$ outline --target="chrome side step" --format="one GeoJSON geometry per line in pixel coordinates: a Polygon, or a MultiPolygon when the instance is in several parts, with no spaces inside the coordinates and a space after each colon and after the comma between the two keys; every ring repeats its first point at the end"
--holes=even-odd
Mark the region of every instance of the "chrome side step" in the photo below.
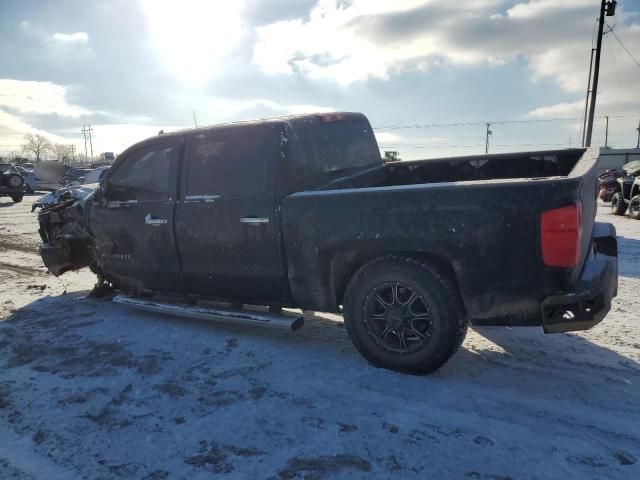
{"type": "Polygon", "coordinates": [[[304,319],[302,315],[286,314],[280,314],[251,310],[216,307],[208,307],[175,303],[167,303],[155,300],[129,297],[124,295],[117,295],[111,301],[142,310],[198,319],[237,322],[284,327],[294,331],[304,326],[304,319]]]}

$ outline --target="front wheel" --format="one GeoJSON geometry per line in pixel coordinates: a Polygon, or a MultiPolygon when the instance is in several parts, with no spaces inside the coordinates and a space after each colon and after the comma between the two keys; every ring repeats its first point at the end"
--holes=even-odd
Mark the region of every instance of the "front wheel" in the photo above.
{"type": "Polygon", "coordinates": [[[20,203],[23,199],[23,194],[13,194],[15,195],[11,195],[11,197],[14,203],[20,203]]]}
{"type": "Polygon", "coordinates": [[[640,195],[636,195],[630,200],[629,207],[629,216],[633,219],[640,220],[640,195]]]}
{"type": "Polygon", "coordinates": [[[409,257],[389,256],[375,260],[361,268],[350,281],[344,298],[344,319],[351,341],[364,357],[376,366],[398,371],[417,374],[429,373],[439,368],[454,354],[466,335],[468,323],[458,291],[449,277],[427,262],[409,257]]]}
{"type": "Polygon", "coordinates": [[[621,192],[618,192],[613,195],[611,202],[611,210],[614,215],[622,216],[626,213],[627,207],[621,192]]]}

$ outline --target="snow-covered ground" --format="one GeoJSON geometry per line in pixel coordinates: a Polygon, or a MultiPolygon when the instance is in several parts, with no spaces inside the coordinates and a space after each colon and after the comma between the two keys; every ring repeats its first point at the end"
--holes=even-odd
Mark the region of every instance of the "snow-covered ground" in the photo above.
{"type": "Polygon", "coordinates": [[[378,369],[367,364],[351,345],[339,317],[328,315],[308,316],[305,327],[293,334],[279,330],[190,320],[134,311],[110,302],[85,298],[95,279],[89,272],[70,273],[58,279],[47,275],[36,252],[38,242],[35,214],[28,213],[33,196],[18,206],[0,198],[0,478],[63,480],[80,478],[203,479],[224,473],[231,478],[439,478],[480,479],[587,478],[640,479],[640,221],[613,217],[601,206],[599,220],[614,222],[618,230],[621,273],[619,295],[609,316],[593,331],[545,336],[539,328],[474,328],[456,357],[432,376],[416,377],[378,369]]]}

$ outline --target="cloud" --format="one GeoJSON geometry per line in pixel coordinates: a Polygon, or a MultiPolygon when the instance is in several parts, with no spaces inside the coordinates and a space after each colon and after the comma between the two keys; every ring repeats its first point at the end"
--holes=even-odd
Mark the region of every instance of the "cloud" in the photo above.
{"type": "MultiPolygon", "coordinates": [[[[374,80],[390,81],[409,72],[427,73],[438,70],[487,69],[508,65],[527,65],[530,82],[549,82],[559,87],[548,96],[562,99],[556,103],[551,102],[532,108],[527,116],[535,118],[564,116],[577,117],[583,115],[590,44],[598,11],[594,0],[536,0],[507,2],[502,0],[470,0],[462,3],[431,0],[387,2],[356,0],[349,2],[320,0],[309,15],[272,23],[258,27],[252,60],[264,73],[274,77],[299,77],[354,89],[354,84],[374,80]]],[[[621,48],[611,34],[606,34],[604,45],[597,115],[640,113],[640,84],[638,67],[621,48]]],[[[640,25],[637,14],[626,11],[621,1],[615,17],[607,19],[632,52],[640,52],[640,25]]],[[[625,124],[620,127],[629,130],[630,126],[625,124]]]]}
{"type": "Polygon", "coordinates": [[[89,40],[89,35],[85,32],[77,32],[69,34],[57,32],[52,35],[53,39],[57,41],[62,43],[69,44],[74,43],[87,44],[89,40]]]}
{"type": "Polygon", "coordinates": [[[536,75],[548,75],[547,62],[562,49],[579,49],[581,58],[585,57],[586,44],[591,33],[595,11],[592,0],[537,0],[517,3],[504,12],[500,11],[504,2],[499,0],[471,0],[463,3],[435,1],[412,1],[386,2],[359,0],[344,5],[331,0],[321,0],[307,18],[300,18],[277,22],[257,28],[257,41],[253,53],[253,62],[269,74],[302,75],[317,79],[332,80],[344,85],[370,78],[387,78],[392,74],[407,70],[426,70],[442,64],[469,66],[500,65],[523,57],[529,61],[536,75]]]}
{"type": "Polygon", "coordinates": [[[59,32],[51,33],[40,25],[26,20],[23,20],[20,25],[22,32],[29,38],[33,40],[46,50],[46,56],[51,60],[60,63],[68,64],[68,62],[86,60],[92,56],[93,52],[89,44],[89,36],[87,32],[82,31],[71,33],[65,33],[59,32]]]}
{"type": "Polygon", "coordinates": [[[439,63],[441,59],[466,64],[484,60],[486,53],[460,46],[446,38],[449,32],[461,35],[458,26],[470,26],[479,21],[490,23],[491,8],[500,3],[496,0],[470,0],[463,8],[451,2],[405,0],[394,2],[355,0],[349,3],[321,0],[308,17],[277,22],[256,28],[257,40],[253,53],[253,62],[269,74],[296,74],[308,76],[315,79],[332,80],[344,85],[369,78],[388,78],[389,74],[409,66],[419,69],[439,63]]]}
{"type": "MultiPolygon", "coordinates": [[[[347,26],[355,18],[367,12],[386,12],[389,8],[389,3],[376,0],[345,2],[337,2],[333,0],[320,0],[307,19],[302,18],[280,21],[256,28],[257,41],[253,51],[253,62],[268,74],[301,74],[317,79],[331,79],[345,85],[372,76],[386,76],[384,56],[369,39],[354,34],[347,26]]],[[[419,2],[408,0],[393,2],[396,9],[406,8],[419,2]]]]}
{"type": "Polygon", "coordinates": [[[20,114],[45,114],[52,113],[75,118],[94,113],[82,107],[68,103],[66,99],[67,87],[48,82],[34,81],[25,81],[9,79],[0,79],[0,106],[14,111],[20,114]]]}
{"type": "Polygon", "coordinates": [[[19,151],[25,133],[37,133],[45,136],[55,143],[70,143],[69,139],[51,132],[55,130],[54,123],[49,123],[43,128],[35,128],[32,121],[36,122],[41,118],[49,118],[68,119],[79,124],[70,138],[77,138],[82,118],[101,114],[68,102],[67,97],[67,87],[49,82],[31,81],[23,81],[11,79],[0,79],[0,151],[19,151]]]}
{"type": "Polygon", "coordinates": [[[0,150],[3,154],[11,152],[19,152],[25,134],[30,133],[44,135],[53,142],[60,143],[66,143],[65,139],[59,136],[55,135],[43,130],[36,129],[16,116],[0,109],[0,150]]]}
{"type": "Polygon", "coordinates": [[[584,114],[584,101],[577,101],[573,102],[563,102],[555,104],[551,106],[546,106],[537,108],[528,113],[527,116],[533,118],[578,118],[584,114]]]}
{"type": "MultiPolygon", "coordinates": [[[[629,145],[629,140],[621,140],[633,138],[640,113],[640,70],[636,64],[621,47],[611,33],[607,33],[604,38],[596,110],[600,130],[604,130],[602,116],[612,116],[609,126],[610,132],[619,143],[629,145]]],[[[588,72],[588,62],[584,50],[576,45],[559,45],[535,57],[531,67],[539,77],[553,78],[558,84],[575,101],[564,101],[541,106],[529,112],[528,116],[541,118],[556,117],[581,117],[584,113],[585,97],[588,72]]],[[[640,52],[640,24],[625,24],[624,11],[618,10],[615,31],[631,52],[640,52]]]]}

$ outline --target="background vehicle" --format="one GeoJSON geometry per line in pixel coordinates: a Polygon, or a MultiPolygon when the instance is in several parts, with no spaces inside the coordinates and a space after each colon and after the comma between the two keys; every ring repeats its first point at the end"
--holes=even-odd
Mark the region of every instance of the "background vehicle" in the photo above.
{"type": "Polygon", "coordinates": [[[7,163],[0,163],[0,197],[7,196],[11,198],[15,204],[22,201],[25,191],[24,180],[15,165],[7,163]]]}
{"type": "Polygon", "coordinates": [[[640,219],[640,197],[633,199],[640,194],[640,182],[637,181],[640,174],[640,161],[635,161],[624,165],[623,168],[624,175],[618,177],[616,180],[615,192],[612,197],[611,202],[611,207],[613,215],[624,215],[629,207],[631,217],[635,219],[640,219]]]}
{"type": "Polygon", "coordinates": [[[91,171],[84,177],[79,177],[74,183],[68,183],[64,186],[37,199],[32,205],[32,211],[38,208],[42,208],[56,203],[64,198],[71,199],[69,198],[77,199],[82,198],[90,193],[94,190],[105,175],[110,167],[100,167],[91,171]]]}
{"type": "Polygon", "coordinates": [[[26,193],[31,194],[38,190],[38,179],[33,171],[27,169],[21,166],[15,166],[20,173],[24,181],[26,193]]]}
{"type": "Polygon", "coordinates": [[[469,320],[484,325],[541,325],[549,333],[591,328],[604,318],[617,291],[617,246],[614,226],[594,222],[597,193],[597,152],[582,149],[479,156],[383,164],[369,121],[362,114],[335,113],[289,117],[183,131],[151,138],[132,146],[120,156],[95,193],[79,201],[69,195],[39,213],[42,261],[54,275],[89,265],[101,280],[127,292],[167,293],[261,305],[343,313],[347,329],[355,346],[372,364],[408,372],[430,372],[447,361],[463,341],[469,320]]]}
{"type": "Polygon", "coordinates": [[[74,184],[80,181],[80,179],[93,170],[86,168],[68,168],[65,172],[62,182],[64,184],[74,184]]]}
{"type": "Polygon", "coordinates": [[[104,167],[100,167],[90,171],[84,176],[77,179],[77,184],[83,185],[99,183],[100,181],[108,171],[110,167],[106,166],[104,167]]]}
{"type": "Polygon", "coordinates": [[[55,161],[42,161],[34,166],[34,172],[37,178],[38,190],[50,191],[54,191],[58,189],[62,186],[62,179],[64,175],[65,169],[64,165],[55,161]]]}
{"type": "Polygon", "coordinates": [[[610,202],[613,196],[618,188],[618,184],[617,179],[624,176],[624,171],[620,169],[607,169],[601,173],[598,177],[600,190],[599,191],[599,197],[602,201],[606,202],[610,202]]]}

